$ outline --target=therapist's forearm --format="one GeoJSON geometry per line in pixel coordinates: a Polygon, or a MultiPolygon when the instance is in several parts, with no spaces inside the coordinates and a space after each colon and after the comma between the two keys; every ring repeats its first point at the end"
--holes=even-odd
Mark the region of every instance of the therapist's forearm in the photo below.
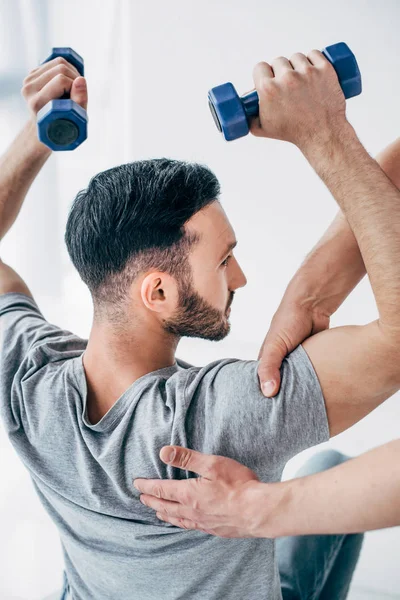
{"type": "MultiPolygon", "coordinates": [[[[340,209],[333,222],[320,240],[307,256],[290,283],[293,292],[303,302],[313,309],[318,309],[325,314],[332,315],[365,275],[366,269],[355,237],[342,211],[340,209]]],[[[382,169],[395,185],[400,189],[400,137],[384,149],[376,156],[376,160],[382,169]]]]}
{"type": "Polygon", "coordinates": [[[400,440],[396,440],[328,470],[312,475],[275,484],[261,484],[255,492],[254,514],[264,514],[263,522],[259,525],[259,537],[276,537],[297,535],[353,533],[400,525],[400,440]]]}

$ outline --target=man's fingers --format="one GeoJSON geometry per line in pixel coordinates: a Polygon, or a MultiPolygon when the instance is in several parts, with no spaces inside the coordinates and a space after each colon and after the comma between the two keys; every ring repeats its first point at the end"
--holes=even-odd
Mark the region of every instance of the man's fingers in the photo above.
{"type": "Polygon", "coordinates": [[[271,64],[275,77],[281,76],[284,72],[289,71],[293,71],[293,67],[287,58],[282,56],[274,59],[271,64]]]}
{"type": "Polygon", "coordinates": [[[87,110],[88,101],[88,97],[87,86],[85,78],[80,76],[74,80],[71,90],[70,95],[71,100],[75,101],[79,105],[86,110],[87,110]]]}
{"type": "Polygon", "coordinates": [[[30,93],[38,92],[51,80],[58,75],[65,75],[73,80],[79,76],[78,71],[71,65],[62,63],[60,64],[55,64],[52,68],[48,68],[43,72],[41,74],[34,77],[30,76],[24,79],[24,85],[23,89],[26,93],[30,93]]]}
{"type": "Polygon", "coordinates": [[[41,75],[45,72],[53,68],[58,65],[66,65],[73,69],[74,73],[74,78],[80,75],[77,69],[63,57],[57,57],[44,63],[31,71],[29,75],[26,77],[25,81],[29,82],[28,81],[33,78],[36,78],[41,75]]]}
{"type": "Polygon", "coordinates": [[[294,53],[290,58],[290,62],[295,70],[302,73],[305,73],[309,72],[313,65],[310,61],[304,54],[300,53],[294,53]]]}
{"type": "Polygon", "coordinates": [[[181,502],[183,498],[188,499],[188,492],[191,486],[191,480],[171,480],[143,479],[139,478],[134,480],[134,487],[144,494],[150,495],[154,497],[176,502],[181,502]]]}
{"type": "Polygon", "coordinates": [[[73,80],[65,75],[59,74],[46,84],[43,89],[31,98],[28,103],[32,111],[36,113],[50,101],[61,97],[66,92],[70,92],[73,84],[73,80]]]}
{"type": "Polygon", "coordinates": [[[321,51],[315,49],[310,51],[307,55],[308,60],[315,66],[318,67],[325,67],[328,65],[326,64],[331,65],[331,64],[321,51]]]}
{"type": "Polygon", "coordinates": [[[262,82],[266,80],[273,79],[274,77],[274,73],[272,69],[271,65],[265,62],[260,62],[255,65],[253,72],[253,79],[257,90],[262,86],[262,82]]]}

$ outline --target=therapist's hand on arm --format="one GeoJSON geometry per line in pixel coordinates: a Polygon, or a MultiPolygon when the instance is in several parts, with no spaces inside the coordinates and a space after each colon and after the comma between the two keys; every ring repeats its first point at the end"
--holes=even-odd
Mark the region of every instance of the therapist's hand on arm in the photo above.
{"type": "Polygon", "coordinates": [[[181,447],[163,447],[160,457],[170,465],[198,473],[200,477],[187,480],[174,481],[136,480],[135,485],[142,493],[141,501],[156,511],[159,519],[185,529],[195,529],[221,537],[257,537],[272,538],[294,535],[352,533],[400,525],[400,440],[396,440],[328,470],[312,475],[278,483],[261,483],[253,472],[232,459],[207,455],[181,447]],[[176,455],[171,462],[167,459],[173,449],[176,455]]]}
{"type": "MultiPolygon", "coordinates": [[[[278,393],[280,385],[280,368],[284,358],[308,337],[329,328],[330,318],[364,276],[366,271],[357,241],[343,213],[340,209],[338,214],[321,239],[307,256],[289,284],[274,316],[258,357],[260,363],[258,371],[262,392],[269,397],[278,393]],[[267,382],[271,382],[267,390],[264,386],[267,382]]],[[[400,189],[400,137],[376,155],[376,160],[382,169],[395,185],[400,189]]]]}

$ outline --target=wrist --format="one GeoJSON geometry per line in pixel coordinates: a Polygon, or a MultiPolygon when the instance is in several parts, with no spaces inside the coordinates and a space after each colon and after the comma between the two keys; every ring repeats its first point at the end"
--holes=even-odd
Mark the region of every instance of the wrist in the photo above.
{"type": "Polygon", "coordinates": [[[43,158],[50,156],[52,154],[52,150],[38,139],[36,117],[31,117],[28,121],[25,126],[24,131],[26,135],[26,139],[27,147],[37,156],[43,156],[43,158]]]}
{"type": "Polygon", "coordinates": [[[350,123],[345,118],[341,123],[337,123],[328,128],[323,129],[316,134],[309,138],[307,137],[301,140],[297,145],[310,164],[315,168],[315,162],[317,165],[321,158],[326,158],[333,159],[336,148],[345,147],[351,142],[357,141],[359,143],[357,136],[354,129],[350,123]]]}
{"type": "Polygon", "coordinates": [[[247,488],[246,506],[250,507],[251,513],[249,528],[249,534],[251,537],[274,538],[284,535],[285,522],[287,519],[291,497],[291,489],[290,482],[266,483],[256,482],[252,482],[252,485],[247,488]]]}

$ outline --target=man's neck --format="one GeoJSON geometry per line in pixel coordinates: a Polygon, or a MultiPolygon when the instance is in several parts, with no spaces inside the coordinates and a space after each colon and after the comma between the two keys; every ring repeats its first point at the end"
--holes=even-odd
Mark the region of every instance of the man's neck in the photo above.
{"type": "Polygon", "coordinates": [[[108,411],[125,391],[139,378],[149,373],[175,364],[175,352],[179,340],[159,331],[146,329],[142,331],[137,327],[133,333],[112,330],[112,326],[105,324],[98,325],[94,324],[83,357],[83,363],[86,379],[88,392],[87,399],[87,410],[89,419],[92,424],[97,423],[108,411]]]}

